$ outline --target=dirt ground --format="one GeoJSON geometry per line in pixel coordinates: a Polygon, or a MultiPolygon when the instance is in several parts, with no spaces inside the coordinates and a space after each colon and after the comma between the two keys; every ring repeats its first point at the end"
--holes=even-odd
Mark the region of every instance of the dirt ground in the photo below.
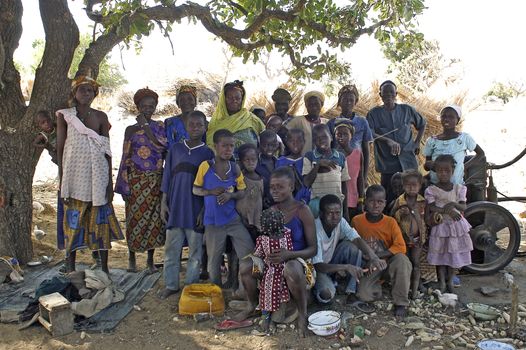
{"type": "MultiPolygon", "coordinates": [[[[353,317],[347,324],[346,332],[325,338],[311,334],[302,340],[291,326],[280,328],[271,336],[256,336],[251,334],[253,327],[227,332],[214,331],[213,325],[223,318],[196,323],[192,318],[177,315],[179,294],[161,302],[156,296],[157,291],[163,287],[162,278],[138,305],[141,310],[133,310],[118,326],[114,332],[103,334],[86,334],[83,338],[78,331],[63,337],[54,338],[43,328],[38,325],[20,332],[15,324],[0,324],[0,349],[98,349],[111,348],[115,350],[144,349],[297,349],[336,349],[350,346],[354,349],[401,349],[411,335],[416,336],[409,349],[433,348],[437,346],[447,349],[455,346],[468,347],[485,337],[503,338],[507,323],[480,323],[474,328],[467,320],[466,307],[444,311],[441,304],[427,296],[420,302],[411,306],[411,318],[404,323],[397,323],[391,312],[388,299],[376,303],[377,313],[367,316],[345,304],[345,296],[339,296],[329,309],[350,313],[353,317]],[[358,325],[363,326],[370,335],[366,335],[364,340],[360,345],[351,344],[352,328],[358,325]],[[435,337],[427,338],[411,325],[422,322],[428,332],[434,331],[435,337]],[[453,339],[461,331],[463,336],[453,339]]],[[[457,290],[461,303],[478,302],[495,305],[502,309],[508,309],[511,298],[510,291],[504,288],[501,273],[491,276],[461,275],[461,286],[457,290]],[[494,286],[502,289],[493,298],[485,297],[475,290],[482,286],[494,286]]],[[[34,200],[44,204],[45,209],[42,213],[34,215],[34,224],[49,234],[40,242],[35,242],[35,256],[52,255],[55,262],[62,260],[63,253],[56,250],[55,224],[56,185],[51,182],[34,188],[34,200]]],[[[517,258],[505,269],[513,274],[520,287],[520,302],[526,300],[526,285],[525,258],[517,258]]],[[[110,255],[110,267],[125,268],[127,263],[127,251],[125,242],[115,243],[110,255]]],[[[79,260],[89,264],[91,257],[89,252],[79,253],[79,260]]],[[[115,206],[119,219],[123,219],[125,209],[121,206],[115,206]]],[[[140,267],[145,267],[145,254],[140,254],[138,262],[140,267]]],[[[161,249],[156,252],[156,262],[162,262],[163,253],[161,249]]],[[[309,314],[322,308],[314,304],[309,309],[309,314]]],[[[235,311],[227,308],[225,316],[232,316],[235,311]]],[[[228,292],[224,293],[228,303],[228,292]]]]}

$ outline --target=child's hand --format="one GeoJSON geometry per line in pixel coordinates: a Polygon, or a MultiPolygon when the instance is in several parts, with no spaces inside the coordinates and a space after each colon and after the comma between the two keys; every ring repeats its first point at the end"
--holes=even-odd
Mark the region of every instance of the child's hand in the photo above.
{"type": "Polygon", "coordinates": [[[348,264],[346,268],[346,272],[352,276],[352,277],[356,278],[357,282],[359,282],[359,280],[364,274],[364,273],[369,271],[369,269],[363,269],[360,267],[355,266],[350,264],[348,264]]]}
{"type": "Polygon", "coordinates": [[[424,167],[426,170],[430,170],[434,171],[434,161],[430,160],[427,160],[424,165],[424,167]]]}
{"type": "Polygon", "coordinates": [[[274,264],[278,264],[286,261],[289,260],[289,251],[284,249],[280,249],[279,251],[276,251],[269,254],[269,260],[274,264]]]}
{"type": "Polygon", "coordinates": [[[147,120],[143,114],[141,112],[136,118],[136,120],[139,125],[139,126],[143,126],[143,125],[147,124],[147,120]]]}
{"type": "Polygon", "coordinates": [[[382,271],[386,269],[387,268],[387,264],[386,261],[381,259],[377,257],[374,257],[370,260],[369,265],[369,270],[371,273],[377,271],[382,271]]]}
{"type": "Polygon", "coordinates": [[[223,205],[224,204],[229,200],[232,198],[232,193],[226,192],[224,192],[217,196],[217,202],[219,205],[223,205]]]}
{"type": "Polygon", "coordinates": [[[449,210],[448,210],[447,214],[455,221],[459,221],[462,217],[461,213],[457,210],[458,209],[453,208],[449,210]]]}
{"type": "Polygon", "coordinates": [[[219,196],[221,194],[225,192],[225,189],[221,187],[218,187],[207,191],[207,195],[219,196]]]}
{"type": "Polygon", "coordinates": [[[320,167],[325,167],[329,168],[336,169],[337,165],[335,161],[324,159],[320,159],[318,162],[318,163],[320,167]]]}

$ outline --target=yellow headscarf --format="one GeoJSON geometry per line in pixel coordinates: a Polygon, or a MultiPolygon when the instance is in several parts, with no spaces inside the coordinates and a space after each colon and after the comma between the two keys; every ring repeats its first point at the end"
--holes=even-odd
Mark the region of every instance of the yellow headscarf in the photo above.
{"type": "Polygon", "coordinates": [[[212,147],[213,143],[213,135],[217,130],[226,129],[234,133],[247,129],[252,129],[258,136],[265,128],[265,126],[261,120],[255,115],[247,110],[244,106],[246,97],[244,92],[241,106],[242,106],[241,110],[234,114],[229,115],[226,105],[226,100],[224,86],[220,94],[218,104],[216,109],[214,112],[208,127],[207,134],[207,144],[212,147]]]}

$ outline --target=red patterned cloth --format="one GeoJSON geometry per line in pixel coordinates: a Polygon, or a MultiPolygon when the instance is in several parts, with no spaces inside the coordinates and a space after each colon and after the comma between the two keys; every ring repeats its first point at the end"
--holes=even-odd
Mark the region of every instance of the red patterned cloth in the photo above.
{"type": "Polygon", "coordinates": [[[259,236],[256,240],[256,245],[254,255],[263,259],[265,266],[264,275],[262,279],[259,283],[259,309],[272,312],[278,310],[281,304],[290,300],[289,291],[283,273],[285,263],[274,264],[270,262],[269,254],[280,249],[293,250],[292,243],[291,231],[288,228],[281,236],[277,236],[270,237],[265,235],[259,236]]]}

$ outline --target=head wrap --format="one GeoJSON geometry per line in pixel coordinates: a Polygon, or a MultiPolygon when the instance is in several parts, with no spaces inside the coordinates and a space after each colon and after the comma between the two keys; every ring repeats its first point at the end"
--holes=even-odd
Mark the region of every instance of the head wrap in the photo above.
{"type": "Polygon", "coordinates": [[[457,114],[458,120],[460,120],[462,115],[461,107],[459,105],[455,104],[450,104],[445,107],[441,109],[440,114],[441,116],[445,109],[450,108],[454,110],[457,114]]]}
{"type": "Polygon", "coordinates": [[[267,209],[262,212],[261,217],[261,231],[263,235],[270,236],[276,236],[281,234],[285,232],[286,228],[284,222],[284,215],[282,211],[271,209],[267,209]]]}
{"type": "Polygon", "coordinates": [[[92,86],[94,90],[95,96],[97,96],[99,92],[99,88],[100,86],[94,79],[89,76],[85,75],[81,75],[72,80],[71,91],[73,95],[76,93],[77,88],[81,85],[88,84],[92,86]]]}
{"type": "Polygon", "coordinates": [[[208,145],[213,145],[213,136],[215,132],[220,129],[226,129],[234,133],[242,130],[249,129],[253,130],[255,134],[260,134],[265,128],[265,126],[261,120],[255,115],[247,110],[244,106],[246,97],[244,93],[244,89],[242,86],[242,82],[236,81],[235,82],[226,84],[220,94],[218,103],[210,121],[206,135],[208,145]],[[230,88],[243,89],[242,98],[241,109],[237,112],[231,115],[228,112],[226,105],[225,91],[230,88]],[[236,82],[241,83],[241,85],[237,84],[236,82]]]}
{"type": "Polygon", "coordinates": [[[155,101],[157,105],[158,101],[158,94],[152,90],[150,90],[147,86],[146,88],[140,89],[134,94],[133,99],[134,102],[137,107],[139,107],[139,104],[142,99],[146,97],[152,97],[155,101]]]}
{"type": "Polygon", "coordinates": [[[177,91],[176,96],[176,103],[179,104],[179,98],[181,94],[186,93],[190,93],[194,98],[197,102],[197,90],[195,86],[187,85],[181,85],[177,91]]]}
{"type": "Polygon", "coordinates": [[[339,105],[341,98],[345,93],[350,93],[354,95],[355,97],[355,103],[357,103],[359,99],[359,94],[357,89],[355,85],[345,85],[339,90],[338,95],[338,105],[339,105]]]}
{"type": "Polygon", "coordinates": [[[285,89],[281,88],[277,88],[274,92],[271,98],[275,102],[290,102],[292,99],[292,97],[289,92],[285,89]]]}
{"type": "Polygon", "coordinates": [[[354,136],[355,129],[350,120],[345,118],[336,118],[335,121],[334,134],[338,128],[344,127],[349,129],[354,136]]]}
{"type": "Polygon", "coordinates": [[[244,87],[243,86],[243,81],[238,80],[234,80],[236,81],[230,82],[224,85],[223,92],[226,96],[226,92],[230,90],[237,90],[241,91],[243,99],[244,100],[246,92],[244,87]]]}
{"type": "Polygon", "coordinates": [[[308,100],[312,97],[317,97],[320,101],[322,106],[323,106],[325,98],[323,94],[321,92],[317,91],[311,91],[307,93],[306,93],[304,97],[304,103],[307,104],[308,100]]]}

